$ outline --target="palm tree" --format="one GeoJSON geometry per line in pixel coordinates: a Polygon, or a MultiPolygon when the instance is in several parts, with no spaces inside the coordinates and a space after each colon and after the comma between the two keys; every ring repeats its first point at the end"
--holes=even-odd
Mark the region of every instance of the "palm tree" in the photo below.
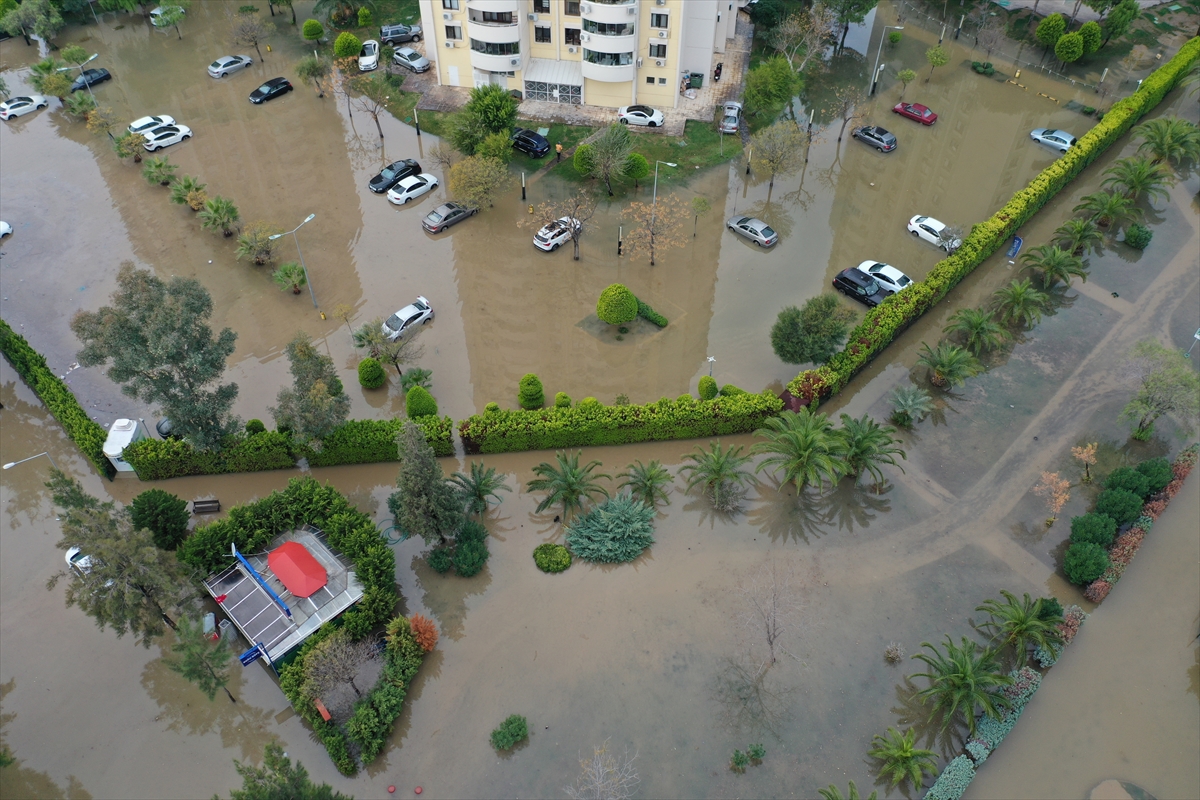
{"type": "Polygon", "coordinates": [[[1166,187],[1174,183],[1174,177],[1165,170],[1163,166],[1144,157],[1132,157],[1119,160],[1102,173],[1107,176],[1101,185],[1123,192],[1127,198],[1135,202],[1145,195],[1151,200],[1170,197],[1166,187]]]}
{"type": "Polygon", "coordinates": [[[755,473],[767,468],[783,471],[783,482],[794,482],[798,491],[811,483],[820,486],[826,481],[834,485],[846,472],[846,466],[837,453],[845,445],[826,415],[812,412],[802,406],[799,412],[785,411],[777,417],[767,418],[754,434],[767,440],[755,444],[750,452],[771,454],[756,466],[755,473]]]}
{"type": "Polygon", "coordinates": [[[1103,241],[1103,237],[1093,219],[1087,218],[1072,218],[1057,228],[1055,232],[1055,242],[1074,255],[1081,256],[1090,251],[1096,250],[1103,241]]]}
{"type": "Polygon", "coordinates": [[[1049,302],[1048,295],[1035,289],[1029,279],[1019,280],[1014,279],[1010,284],[996,291],[993,297],[993,306],[1004,324],[1026,326],[1033,324],[1039,321],[1049,302]]]}
{"type": "Polygon", "coordinates": [[[67,112],[73,116],[80,119],[85,119],[89,113],[96,109],[97,105],[96,100],[90,94],[84,93],[72,93],[65,101],[64,106],[67,112]]]}
{"type": "MultiPolygon", "coordinates": [[[[819,788],[818,792],[824,800],[863,800],[853,780],[849,781],[848,794],[843,796],[839,789],[836,785],[832,784],[827,788],[819,788]]],[[[873,790],[870,796],[864,800],[877,800],[878,792],[873,790]]]]}
{"type": "Polygon", "coordinates": [[[627,471],[619,476],[623,479],[618,488],[629,488],[631,496],[651,508],[655,508],[660,500],[669,504],[669,497],[664,487],[670,484],[673,479],[669,472],[656,460],[652,460],[647,466],[639,460],[627,466],[627,471]]]}
{"type": "Polygon", "coordinates": [[[963,308],[950,317],[948,326],[943,329],[943,333],[959,334],[963,335],[965,347],[978,357],[982,351],[997,349],[1009,338],[1008,332],[994,320],[992,313],[983,309],[963,308]]]}
{"type": "Polygon", "coordinates": [[[1063,621],[1060,614],[1048,615],[1044,612],[1043,599],[1033,600],[1027,592],[1021,601],[1008,591],[1001,590],[1006,602],[989,599],[975,610],[988,613],[991,618],[978,627],[992,629],[995,645],[1000,649],[1011,646],[1016,650],[1017,666],[1024,666],[1030,646],[1049,649],[1052,643],[1061,643],[1062,635],[1056,626],[1063,621]]]}
{"type": "Polygon", "coordinates": [[[177,166],[170,163],[166,156],[152,157],[146,160],[143,167],[143,175],[149,183],[168,187],[172,183],[177,166]]]}
{"type": "Polygon", "coordinates": [[[490,504],[489,498],[494,498],[498,505],[502,498],[496,493],[501,490],[511,491],[503,477],[499,475],[494,467],[486,467],[480,462],[471,462],[469,475],[458,472],[453,473],[450,480],[457,488],[464,502],[466,513],[481,516],[486,513],[490,504]]]}
{"type": "Polygon", "coordinates": [[[255,265],[261,266],[272,260],[276,250],[276,241],[271,237],[283,231],[267,222],[256,221],[248,224],[238,236],[236,253],[239,261],[244,257],[251,258],[255,265]]]}
{"type": "Polygon", "coordinates": [[[1129,219],[1135,221],[1141,219],[1141,211],[1137,208],[1132,200],[1123,194],[1112,192],[1098,192],[1082,197],[1082,202],[1072,210],[1076,212],[1082,211],[1094,219],[1101,229],[1107,229],[1115,223],[1125,219],[1129,219]]]}
{"type": "MultiPolygon", "coordinates": [[[[200,209],[192,201],[198,196],[204,195],[206,184],[200,183],[198,179],[187,175],[185,175],[172,184],[170,198],[171,203],[191,206],[195,212],[200,209]]],[[[199,207],[204,207],[202,200],[199,207]]]]}
{"type": "Polygon", "coordinates": [[[952,387],[964,382],[968,378],[980,373],[983,369],[977,358],[963,348],[948,342],[939,342],[936,349],[931,349],[924,341],[916,364],[928,367],[930,371],[930,382],[939,388],[952,387]]]}
{"type": "Polygon", "coordinates": [[[960,714],[973,735],[975,731],[977,708],[993,719],[999,718],[1000,710],[1011,705],[1010,700],[997,690],[1012,683],[1014,678],[1001,673],[997,651],[983,647],[964,636],[959,647],[946,634],[944,644],[945,656],[930,642],[922,642],[922,647],[931,649],[931,654],[919,653],[912,657],[926,663],[928,671],[910,676],[928,678],[930,685],[916,695],[925,702],[932,701],[931,722],[940,715],[943,719],[941,730],[945,731],[960,714]]]}
{"type": "Polygon", "coordinates": [[[834,432],[840,441],[834,452],[842,462],[847,475],[853,476],[856,482],[865,470],[873,479],[877,487],[884,479],[879,465],[886,464],[899,467],[894,458],[897,454],[906,461],[906,452],[895,445],[897,441],[890,435],[896,433],[894,428],[881,426],[865,414],[857,420],[844,413],[841,416],[842,428],[834,432]]]}
{"type": "Polygon", "coordinates": [[[926,389],[915,386],[903,386],[895,389],[892,393],[891,398],[893,405],[893,410],[890,419],[896,425],[908,429],[933,410],[934,406],[932,398],[926,389]]]}
{"type": "Polygon", "coordinates": [[[1134,135],[1142,139],[1138,152],[1148,151],[1152,155],[1154,164],[1168,163],[1177,166],[1185,160],[1200,161],[1200,128],[1190,122],[1177,117],[1162,117],[1142,123],[1134,129],[1134,135]]]}
{"type": "Polygon", "coordinates": [[[1032,249],[1021,259],[1026,263],[1025,269],[1037,273],[1040,277],[1043,289],[1050,289],[1060,282],[1069,288],[1072,276],[1079,276],[1086,282],[1087,272],[1081,259],[1070,252],[1055,245],[1043,245],[1032,249]]]}
{"type": "Polygon", "coordinates": [[[609,493],[596,482],[598,478],[611,479],[610,475],[592,472],[602,465],[600,461],[594,460],[581,467],[579,463],[580,451],[568,454],[561,452],[556,453],[557,466],[543,462],[533,468],[533,473],[539,477],[527,483],[528,491],[546,491],[548,496],[535,508],[535,513],[540,513],[554,504],[562,504],[562,519],[564,526],[571,511],[582,510],[585,501],[599,495],[609,498],[609,493]]]}
{"type": "Polygon", "coordinates": [[[240,215],[236,206],[231,200],[217,195],[204,203],[204,210],[199,213],[202,228],[220,231],[224,237],[228,238],[233,235],[236,226],[240,219],[240,215]]]}
{"type": "Polygon", "coordinates": [[[728,449],[722,449],[720,443],[713,441],[707,452],[697,445],[693,453],[686,454],[683,458],[694,463],[681,466],[680,474],[688,473],[686,490],[690,491],[699,485],[718,511],[732,511],[738,508],[742,496],[741,487],[750,477],[743,467],[751,459],[749,455],[741,455],[743,447],[731,445],[728,449]]]}
{"type": "Polygon", "coordinates": [[[307,284],[307,278],[301,265],[296,262],[288,262],[283,264],[272,273],[272,279],[283,289],[291,289],[294,294],[300,294],[302,287],[307,284]]]}
{"type": "Polygon", "coordinates": [[[893,789],[902,782],[907,779],[914,789],[920,789],[923,783],[925,774],[936,775],[937,771],[934,765],[937,757],[933,751],[915,748],[915,728],[910,728],[904,735],[890,726],[884,735],[874,735],[873,740],[873,748],[868,751],[868,756],[883,761],[879,774],[889,780],[889,789],[893,789]]]}

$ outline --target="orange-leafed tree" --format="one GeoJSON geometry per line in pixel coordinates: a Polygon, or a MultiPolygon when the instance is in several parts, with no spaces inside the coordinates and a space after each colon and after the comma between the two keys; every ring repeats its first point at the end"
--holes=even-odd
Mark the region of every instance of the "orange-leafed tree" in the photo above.
{"type": "Polygon", "coordinates": [[[1043,472],[1038,483],[1034,488],[1034,493],[1043,498],[1050,513],[1050,517],[1046,520],[1046,527],[1052,526],[1058,514],[1069,499],[1069,481],[1060,477],[1057,472],[1043,472]]]}
{"type": "Polygon", "coordinates": [[[439,635],[436,625],[429,619],[419,614],[414,614],[409,620],[413,637],[425,652],[431,652],[436,645],[439,635]]]}

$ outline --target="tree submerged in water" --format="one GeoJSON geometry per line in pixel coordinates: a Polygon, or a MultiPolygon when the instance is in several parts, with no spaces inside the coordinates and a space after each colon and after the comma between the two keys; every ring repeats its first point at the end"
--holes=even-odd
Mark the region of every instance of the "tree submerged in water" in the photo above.
{"type": "Polygon", "coordinates": [[[636,767],[634,763],[638,755],[636,751],[630,756],[627,749],[624,754],[619,756],[608,751],[608,743],[606,739],[602,746],[594,747],[592,758],[580,758],[581,773],[574,786],[565,787],[564,791],[571,800],[627,800],[632,797],[640,781],[636,767]]]}

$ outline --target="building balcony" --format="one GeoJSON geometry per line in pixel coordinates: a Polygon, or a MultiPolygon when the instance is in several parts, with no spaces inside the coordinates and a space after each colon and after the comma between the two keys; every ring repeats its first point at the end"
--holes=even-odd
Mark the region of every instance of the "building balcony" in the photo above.
{"type": "Polygon", "coordinates": [[[601,23],[618,24],[637,21],[638,16],[638,4],[632,1],[615,3],[605,2],[597,2],[597,0],[585,0],[581,4],[581,16],[586,20],[590,20],[601,23]]]}
{"type": "Polygon", "coordinates": [[[520,70],[522,62],[520,54],[504,55],[493,55],[479,52],[473,49],[470,52],[470,60],[473,67],[479,70],[489,72],[508,72],[520,70]]]}
{"type": "Polygon", "coordinates": [[[478,22],[474,20],[468,20],[468,38],[490,43],[515,43],[520,41],[521,29],[520,25],[516,23],[507,24],[478,22]]]}
{"type": "Polygon", "coordinates": [[[588,61],[586,50],[581,65],[582,77],[603,82],[625,82],[634,80],[636,76],[636,66],[632,59],[632,52],[629,63],[618,64],[588,61]]]}
{"type": "Polygon", "coordinates": [[[633,34],[621,36],[611,36],[582,32],[580,36],[581,46],[596,52],[617,54],[634,52],[638,49],[637,37],[633,34]]]}
{"type": "Polygon", "coordinates": [[[470,12],[480,12],[511,13],[516,20],[523,17],[523,5],[522,0],[467,0],[466,7],[470,12]]]}

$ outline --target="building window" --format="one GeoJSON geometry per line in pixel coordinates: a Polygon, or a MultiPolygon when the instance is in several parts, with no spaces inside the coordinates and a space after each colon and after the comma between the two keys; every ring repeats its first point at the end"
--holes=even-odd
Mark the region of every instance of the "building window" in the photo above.
{"type": "Polygon", "coordinates": [[[568,45],[581,45],[580,32],[580,28],[571,28],[569,27],[564,29],[565,41],[568,45]]]}
{"type": "Polygon", "coordinates": [[[442,0],[442,8],[449,10],[459,10],[459,0],[442,0]]]}
{"type": "Polygon", "coordinates": [[[535,13],[542,13],[549,14],[551,10],[550,5],[550,0],[534,0],[534,9],[535,13]]]}
{"type": "Polygon", "coordinates": [[[667,44],[649,44],[649,56],[653,58],[667,58],[667,44]]]}
{"type": "Polygon", "coordinates": [[[622,36],[633,35],[635,32],[635,27],[633,23],[602,23],[587,19],[583,19],[583,29],[587,32],[605,36],[622,36]]]}
{"type": "Polygon", "coordinates": [[[607,66],[621,66],[633,64],[633,53],[608,53],[593,51],[588,49],[584,49],[583,54],[583,59],[592,64],[607,66]]]}
{"type": "Polygon", "coordinates": [[[503,43],[493,43],[480,41],[472,38],[470,41],[470,46],[472,50],[481,54],[506,56],[509,55],[519,55],[519,42],[503,43]]]}
{"type": "Polygon", "coordinates": [[[664,77],[660,77],[658,80],[659,85],[666,85],[667,81],[668,80],[664,77]]]}
{"type": "Polygon", "coordinates": [[[564,14],[570,16],[580,16],[580,4],[579,0],[566,0],[564,14]]]}
{"type": "Polygon", "coordinates": [[[461,26],[455,25],[447,25],[445,28],[445,38],[448,40],[462,40],[462,30],[461,26]]]}
{"type": "Polygon", "coordinates": [[[646,83],[650,85],[654,85],[655,83],[655,78],[649,75],[646,79],[646,83]]]}
{"type": "Polygon", "coordinates": [[[471,22],[477,22],[485,24],[502,25],[510,25],[514,23],[514,18],[512,12],[493,12],[485,11],[481,12],[471,11],[471,22]]]}
{"type": "Polygon", "coordinates": [[[653,28],[660,28],[665,29],[669,27],[669,15],[661,13],[651,13],[650,18],[650,26],[653,28]]]}
{"type": "Polygon", "coordinates": [[[551,29],[547,26],[535,26],[535,41],[541,43],[551,43],[551,29]]]}

